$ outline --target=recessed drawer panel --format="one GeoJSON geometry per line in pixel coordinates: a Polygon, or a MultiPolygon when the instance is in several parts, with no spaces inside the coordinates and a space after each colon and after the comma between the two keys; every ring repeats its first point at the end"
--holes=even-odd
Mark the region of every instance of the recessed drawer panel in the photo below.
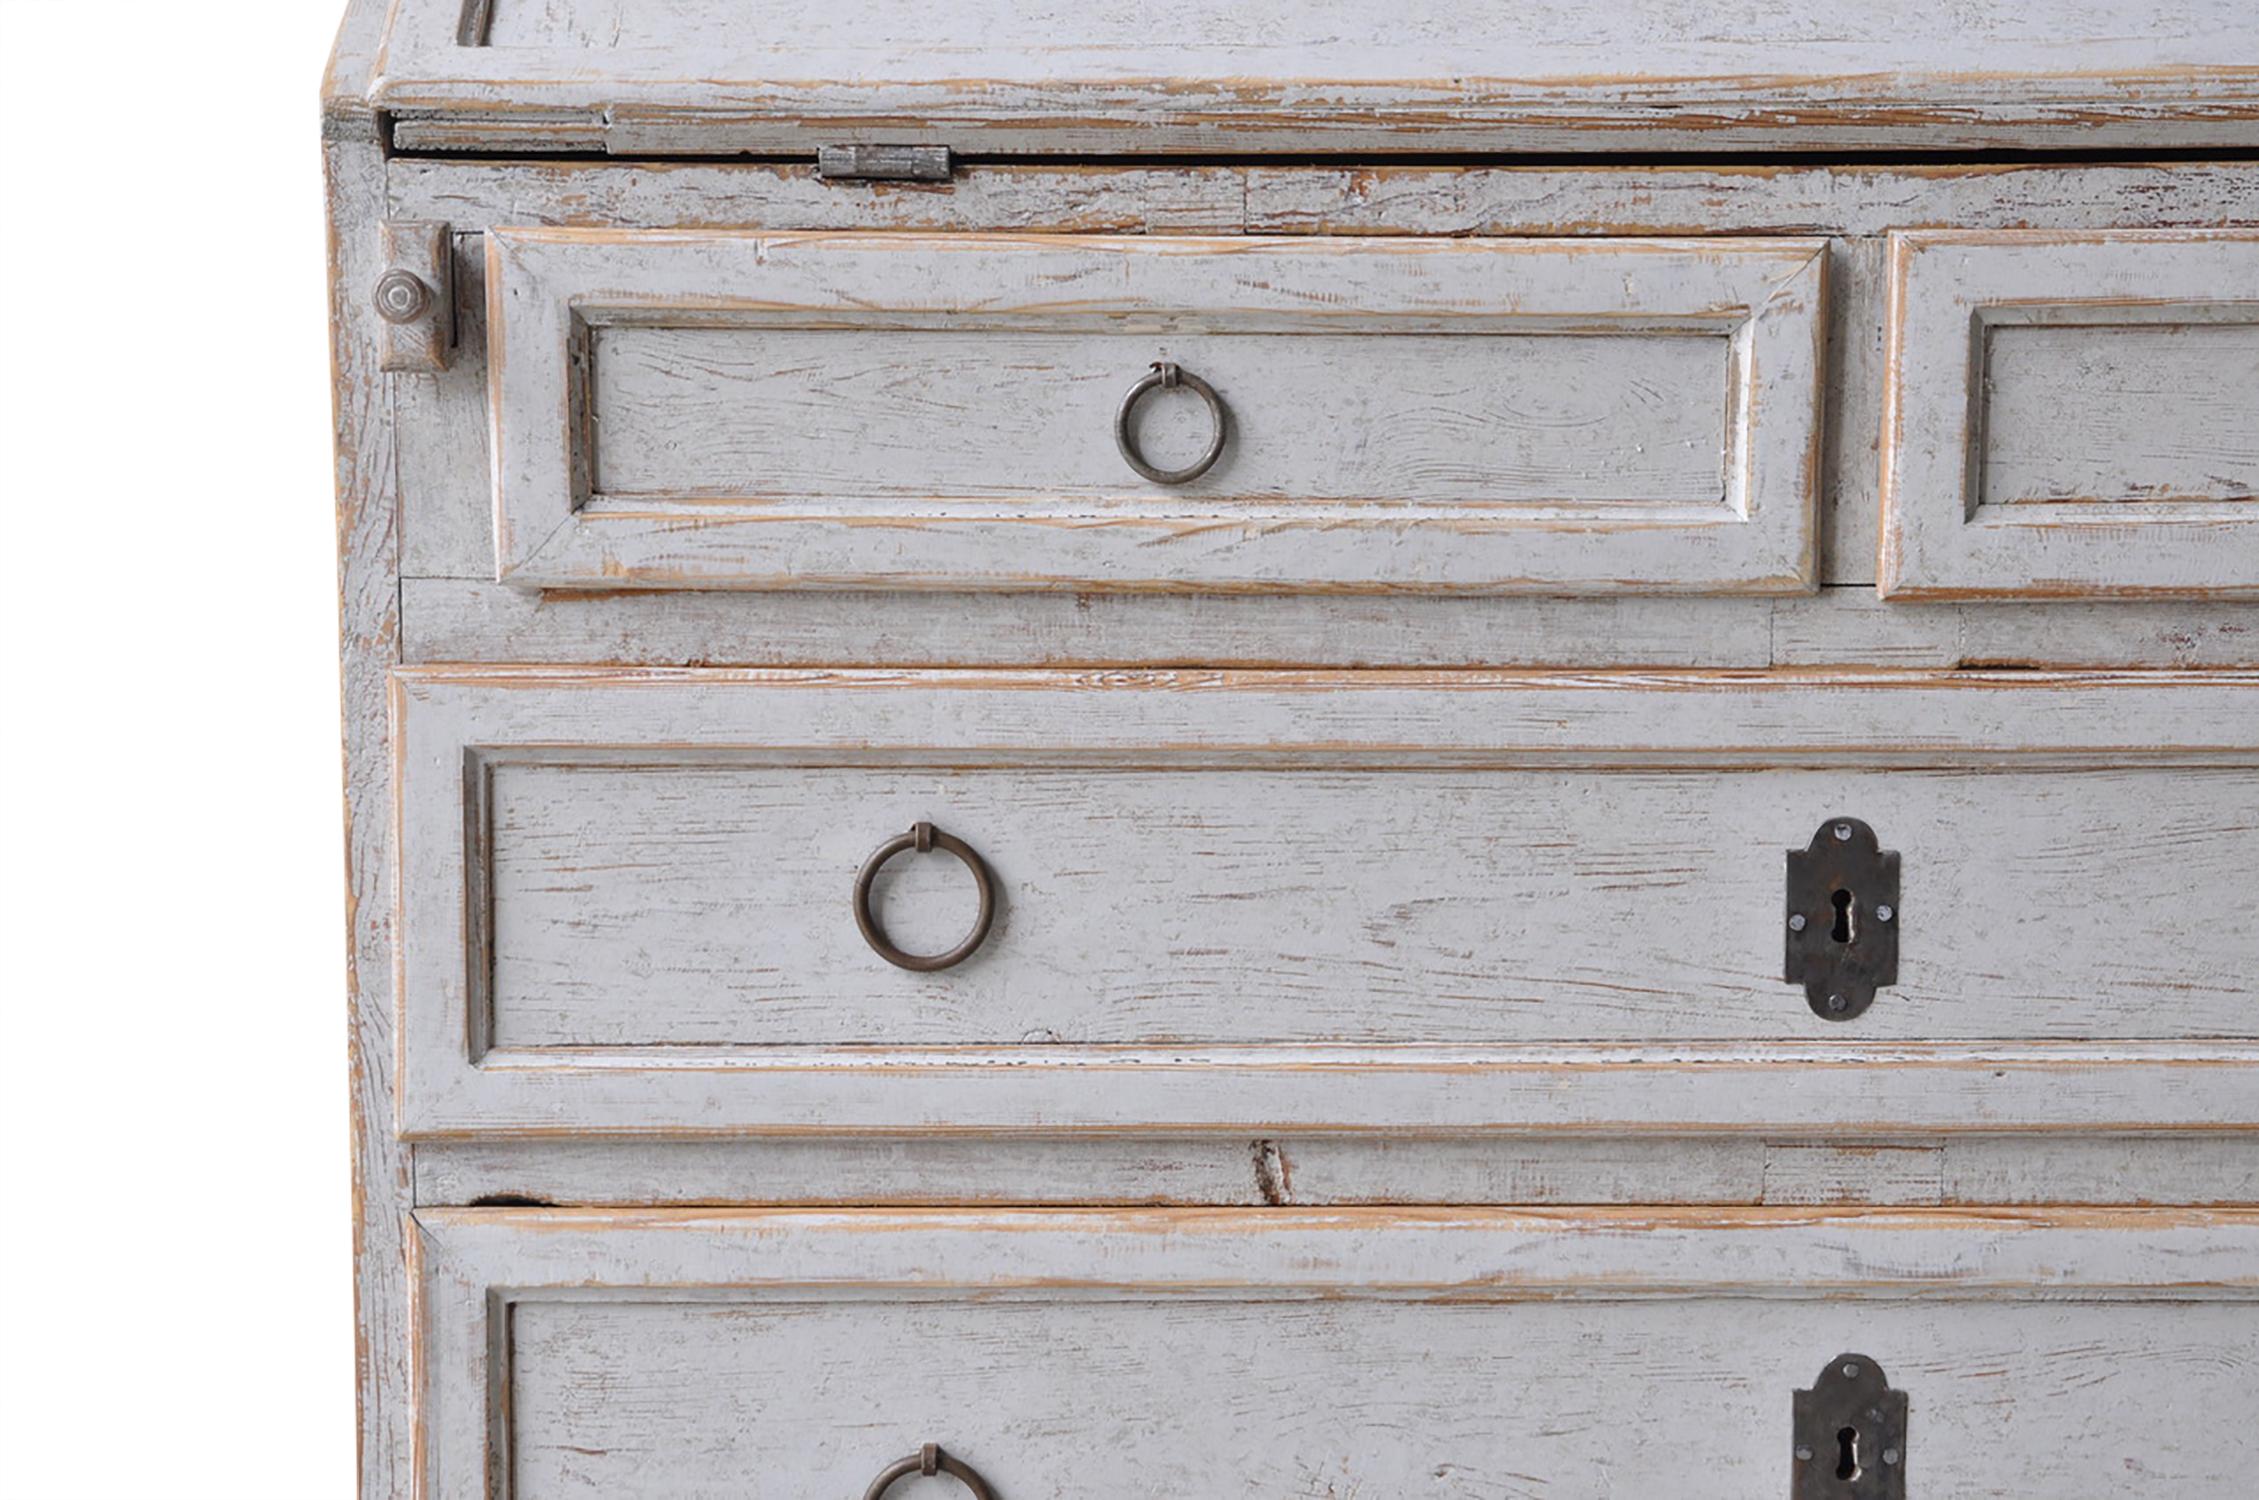
{"type": "Polygon", "coordinates": [[[407,1123],[414,1131],[1192,1124],[1935,1124],[2201,1121],[2222,1102],[2206,1094],[2219,1038],[2250,1036],[2259,921],[2244,880],[2259,802],[2259,679],[2229,675],[1903,676],[614,672],[420,669],[399,677],[407,1123]],[[1783,978],[1790,849],[1861,819],[1900,860],[1888,891],[1850,875],[1815,919],[1894,935],[1896,972],[1865,1012],[1836,1025],[1783,978]],[[1997,1083],[1979,1061],[2002,1042],[2074,1067],[2052,1082],[1997,1083]],[[2121,1069],[2164,1065],[2205,1059],[2147,1098],[2121,1069]],[[1905,1065],[1817,1076],[1808,1064],[1894,1056],[1905,1065]],[[963,943],[961,963],[919,968],[963,943]]]}
{"type": "Polygon", "coordinates": [[[507,581],[546,588],[858,587],[1784,593],[1813,585],[1824,252],[1819,240],[1473,241],[818,235],[496,229],[488,235],[498,570],[507,581]]]}
{"type": "MultiPolygon", "coordinates": [[[[1708,1500],[1804,1494],[2243,1500],[2259,1453],[2249,1394],[2259,1355],[2259,1219],[2242,1211],[1820,1213],[1770,1210],[854,1212],[534,1212],[424,1209],[415,1216],[421,1494],[428,1500],[485,1500],[497,1474],[514,1500],[604,1495],[669,1500],[856,1496],[929,1441],[1000,1499],[1149,1497],[1651,1495],[1708,1500]],[[1902,1395],[1799,1427],[1797,1392],[1826,1397],[1844,1365],[1902,1395]],[[1792,1476],[1821,1464],[1902,1479],[1903,1488],[1791,1488],[1792,1476]]],[[[911,1464],[888,1500],[968,1495],[911,1464]]]]}
{"type": "Polygon", "coordinates": [[[1920,232],[1894,236],[1885,445],[1883,591],[1902,598],[2250,597],[2259,594],[2259,236],[2246,232],[2121,232],[2098,234],[1920,232]]]}

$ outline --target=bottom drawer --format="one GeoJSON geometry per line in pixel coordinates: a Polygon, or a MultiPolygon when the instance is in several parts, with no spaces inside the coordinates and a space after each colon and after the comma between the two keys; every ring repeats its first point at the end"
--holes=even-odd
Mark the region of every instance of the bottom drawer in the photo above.
{"type": "MultiPolygon", "coordinates": [[[[1331,1496],[1786,1497],[2248,1497],[2259,1462],[2259,1209],[1820,1213],[1782,1210],[630,1212],[465,1209],[419,1211],[415,1229],[421,1493],[446,1500],[604,1495],[649,1500],[852,1497],[928,1441],[978,1473],[998,1500],[1331,1496]],[[1825,1376],[1856,1355],[1906,1395],[1902,1432],[1814,1409],[1820,1437],[1799,1460],[1796,1392],[1832,1399],[1825,1376]]],[[[967,1491],[911,1469],[888,1500],[954,1500],[967,1491]]]]}

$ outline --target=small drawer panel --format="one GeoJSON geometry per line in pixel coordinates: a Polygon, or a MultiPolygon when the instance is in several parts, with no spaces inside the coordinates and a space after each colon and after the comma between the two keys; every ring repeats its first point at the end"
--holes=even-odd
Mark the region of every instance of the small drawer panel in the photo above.
{"type": "Polygon", "coordinates": [[[1908,676],[910,673],[411,669],[399,684],[406,1116],[412,1131],[1223,1124],[1881,1126],[2202,1121],[2221,1037],[2249,1037],[2259,913],[2245,898],[2248,830],[2259,813],[2259,678],[2198,674],[1908,676]],[[2076,1073],[2024,1096],[1959,1062],[1871,1069],[1819,1088],[1806,1064],[1950,1045],[2062,1060],[2091,1043],[2076,1073]],[[1897,856],[1886,889],[1791,896],[1788,851],[1858,818],[1897,856]],[[1896,955],[1872,1008],[1836,1023],[1784,970],[1784,945],[1821,973],[1860,925],[1896,955]],[[2206,1060],[2154,1097],[2115,1070],[2206,1060]],[[871,872],[858,921],[857,871],[891,840],[895,854],[871,872]],[[1590,1064],[1590,1085],[1559,1093],[1556,1070],[1590,1064]],[[973,935],[961,964],[917,968],[973,935]]]}
{"type": "Polygon", "coordinates": [[[2259,594],[2259,236],[2246,232],[2122,232],[2098,234],[1908,232],[1894,237],[1885,448],[1882,591],[1898,598],[2252,597],[2259,594]]]}
{"type": "Polygon", "coordinates": [[[1820,240],[1615,241],[810,235],[497,229],[488,234],[498,570],[506,581],[543,588],[899,587],[1544,593],[1788,593],[1813,585],[1824,252],[1820,240]],[[1176,381],[1123,404],[1159,366],[1176,381]]]}
{"type": "MultiPolygon", "coordinates": [[[[487,1500],[491,1473],[519,1500],[602,1494],[668,1500],[854,1496],[929,1441],[1007,1500],[1069,1495],[1114,1500],[1159,1496],[1649,1494],[1696,1500],[1789,1496],[1798,1458],[1797,1397],[1855,1354],[1905,1397],[1904,1418],[1884,1435],[1828,1426],[1824,1457],[1904,1470],[1904,1494],[2016,1500],[2042,1492],[2098,1500],[2242,1500],[2259,1456],[2248,1391],[2259,1365],[2259,1218],[2246,1212],[1584,1210],[636,1213],[421,1210],[415,1222],[423,1500],[487,1500]]],[[[947,1481],[904,1478],[889,1500],[965,1495],[947,1481]]]]}

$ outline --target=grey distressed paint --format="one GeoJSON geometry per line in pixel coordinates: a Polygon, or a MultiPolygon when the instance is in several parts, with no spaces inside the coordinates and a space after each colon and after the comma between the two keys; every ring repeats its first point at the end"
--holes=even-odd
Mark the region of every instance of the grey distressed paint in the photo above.
{"type": "MultiPolygon", "coordinates": [[[[1920,1493],[2240,1496],[2250,1487],[2259,1085],[2248,874],[2259,783],[2259,500],[2251,499],[2259,165],[2200,152],[2259,147],[2259,34],[2229,0],[1874,6],[1537,3],[1502,16],[1447,0],[1387,8],[777,4],[755,22],[728,0],[352,0],[324,94],[339,455],[362,1492],[372,1500],[849,1494],[925,1440],[975,1461],[1005,1495],[1785,1493],[1789,1399],[1838,1351],[1866,1350],[1912,1398],[1910,1481],[1920,1493]],[[1903,977],[1861,1024],[1828,1028],[1777,978],[1781,856],[1833,810],[1868,817],[1907,856],[1903,977]],[[990,948],[960,972],[913,980],[859,950],[844,895],[862,853],[926,815],[985,848],[1007,897],[990,948]],[[1244,430],[1212,479],[1175,494],[1129,482],[1105,431],[1113,394],[1158,357],[1219,373],[1244,430]],[[455,329],[403,345],[375,315],[387,220],[443,225],[455,329]],[[947,145],[983,158],[940,184],[824,183],[815,151],[852,142],[947,145]],[[2118,160],[1966,161],[1953,153],[2031,147],[2121,152],[2118,160]]],[[[903,936],[946,942],[967,898],[942,861],[911,861],[884,894],[903,936]]],[[[1152,410],[1155,452],[1197,437],[1152,410]]]]}

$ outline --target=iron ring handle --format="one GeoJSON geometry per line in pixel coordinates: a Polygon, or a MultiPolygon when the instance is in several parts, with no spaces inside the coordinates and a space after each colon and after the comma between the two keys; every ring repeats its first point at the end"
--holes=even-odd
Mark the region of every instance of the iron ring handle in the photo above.
{"type": "Polygon", "coordinates": [[[1115,415],[1114,434],[1119,452],[1131,468],[1147,480],[1164,485],[1179,485],[1191,482],[1207,472],[1222,455],[1227,435],[1227,412],[1219,396],[1207,382],[1169,362],[1156,362],[1149,373],[1138,381],[1124,397],[1115,415]],[[1180,386],[1191,390],[1205,402],[1211,415],[1212,435],[1205,452],[1193,463],[1180,469],[1163,470],[1148,463],[1129,434],[1129,420],[1135,408],[1148,392],[1158,389],[1172,389],[1180,386]]]}
{"type": "Polygon", "coordinates": [[[864,1500],[878,1500],[898,1480],[915,1475],[930,1476],[946,1474],[958,1480],[978,1500],[995,1500],[994,1493],[983,1478],[968,1465],[941,1450],[934,1443],[926,1443],[920,1452],[895,1462],[877,1477],[865,1493],[864,1500]]]}
{"type": "Polygon", "coordinates": [[[887,841],[868,858],[857,875],[854,891],[854,913],[859,931],[872,950],[892,965],[915,972],[933,972],[954,967],[973,955],[988,935],[994,912],[994,893],[990,872],[978,853],[962,840],[921,820],[908,832],[887,841]],[[922,853],[938,848],[956,857],[974,877],[979,901],[977,916],[969,933],[957,946],[935,956],[906,953],[890,941],[872,911],[871,890],[881,868],[898,854],[914,851],[922,853]]]}

